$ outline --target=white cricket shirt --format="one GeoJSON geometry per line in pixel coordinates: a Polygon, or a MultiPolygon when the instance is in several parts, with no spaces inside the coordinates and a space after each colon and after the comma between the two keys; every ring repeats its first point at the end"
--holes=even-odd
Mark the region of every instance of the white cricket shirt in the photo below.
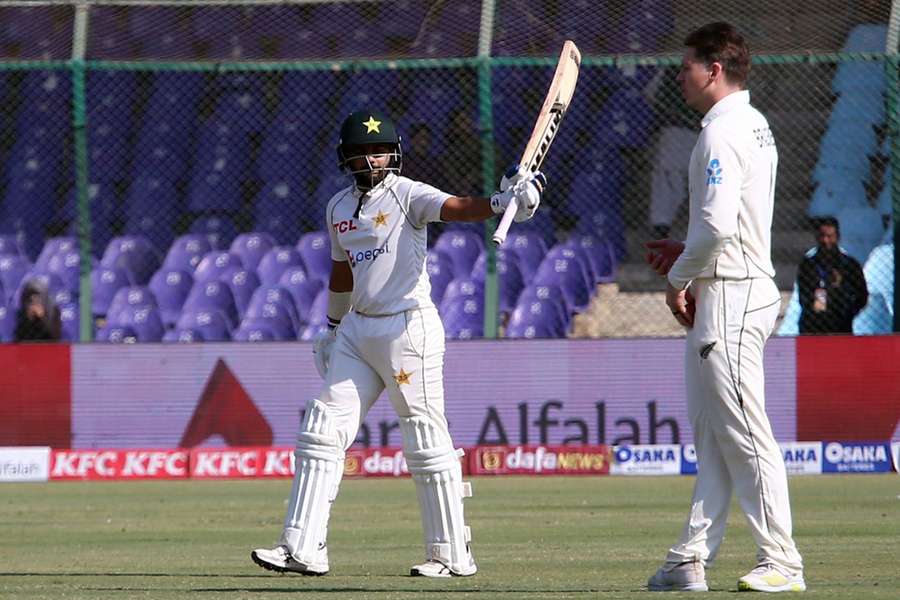
{"type": "Polygon", "coordinates": [[[775,276],[771,258],[771,230],[778,157],[774,139],[765,117],[750,104],[749,91],[738,91],[718,101],[702,119],[702,130],[691,155],[689,170],[689,226],[684,250],[668,272],[668,280],[675,288],[684,289],[695,278],[745,279],[775,276]]]}
{"type": "Polygon", "coordinates": [[[440,220],[441,207],[450,195],[429,185],[390,173],[382,182],[365,195],[358,217],[354,216],[361,194],[352,185],[331,197],[326,210],[326,220],[331,240],[331,258],[336,261],[349,261],[354,279],[351,301],[354,310],[372,316],[396,314],[410,309],[434,306],[430,296],[430,283],[425,266],[427,247],[427,223],[440,220]]]}

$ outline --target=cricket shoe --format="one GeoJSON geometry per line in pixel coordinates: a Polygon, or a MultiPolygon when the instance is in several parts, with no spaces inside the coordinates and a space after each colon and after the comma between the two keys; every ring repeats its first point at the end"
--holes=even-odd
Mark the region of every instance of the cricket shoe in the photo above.
{"type": "Polygon", "coordinates": [[[802,574],[787,574],[772,564],[764,564],[758,566],[738,580],[738,591],[781,592],[802,592],[807,589],[802,574]]]}
{"type": "Polygon", "coordinates": [[[274,548],[261,548],[251,551],[251,559],[262,568],[280,573],[292,572],[307,576],[319,576],[327,574],[329,570],[326,553],[324,557],[324,561],[308,564],[301,563],[294,558],[287,547],[282,544],[274,548]]]}
{"type": "Polygon", "coordinates": [[[454,571],[444,564],[436,560],[428,560],[423,563],[413,566],[410,571],[410,576],[419,576],[435,578],[447,578],[461,576],[469,576],[473,575],[477,572],[477,568],[473,560],[465,571],[459,572],[454,571]]]}
{"type": "Polygon", "coordinates": [[[648,581],[648,591],[654,591],[706,592],[708,588],[705,577],[705,569],[701,562],[694,561],[676,564],[668,563],[659,568],[655,574],[648,581]]]}

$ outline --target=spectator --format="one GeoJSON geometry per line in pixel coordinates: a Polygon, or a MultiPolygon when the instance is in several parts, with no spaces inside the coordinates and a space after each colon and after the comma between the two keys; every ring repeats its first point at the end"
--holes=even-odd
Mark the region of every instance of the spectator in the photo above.
{"type": "Polygon", "coordinates": [[[59,309],[52,300],[45,284],[32,280],[25,283],[20,300],[20,305],[17,315],[15,334],[15,341],[55,341],[61,338],[61,315],[59,309]]]}
{"type": "Polygon", "coordinates": [[[816,236],[818,247],[812,256],[804,258],[799,267],[797,278],[801,309],[799,330],[800,334],[852,333],[852,321],[868,302],[868,291],[860,263],[839,248],[840,235],[839,222],[833,217],[823,217],[817,221],[816,236]]]}

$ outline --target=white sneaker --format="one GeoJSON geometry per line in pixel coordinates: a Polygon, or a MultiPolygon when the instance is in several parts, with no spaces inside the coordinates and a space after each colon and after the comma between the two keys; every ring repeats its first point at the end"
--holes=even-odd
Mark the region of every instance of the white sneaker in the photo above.
{"type": "Polygon", "coordinates": [[[463,571],[457,572],[452,570],[447,566],[436,560],[427,560],[426,562],[413,566],[410,571],[410,576],[421,576],[435,578],[448,578],[458,576],[469,576],[473,575],[477,572],[477,568],[473,560],[470,564],[470,567],[463,571]]]}
{"type": "Polygon", "coordinates": [[[305,564],[298,561],[292,556],[288,548],[282,544],[274,548],[261,548],[251,551],[251,559],[262,568],[280,573],[291,572],[309,576],[319,576],[327,574],[329,570],[326,553],[323,561],[315,564],[305,564]]]}
{"type": "Polygon", "coordinates": [[[659,568],[655,574],[648,581],[648,591],[675,591],[698,592],[708,591],[705,575],[705,570],[701,562],[692,561],[676,564],[668,563],[659,568]]]}
{"type": "Polygon", "coordinates": [[[806,585],[802,574],[789,574],[770,564],[764,564],[756,567],[749,573],[738,580],[738,591],[783,592],[802,592],[806,590],[806,585]]]}

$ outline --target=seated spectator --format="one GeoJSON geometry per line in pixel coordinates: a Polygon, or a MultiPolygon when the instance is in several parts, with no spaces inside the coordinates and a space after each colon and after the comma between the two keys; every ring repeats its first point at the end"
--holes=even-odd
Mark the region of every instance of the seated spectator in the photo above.
{"type": "Polygon", "coordinates": [[[15,333],[15,341],[19,342],[42,341],[56,341],[60,339],[62,326],[60,311],[49,294],[47,286],[39,281],[32,280],[25,283],[22,293],[17,317],[15,333]]]}
{"type": "Polygon", "coordinates": [[[814,254],[805,258],[799,266],[797,278],[801,310],[799,329],[800,334],[852,333],[853,319],[867,303],[868,293],[861,266],[855,259],[843,252],[839,246],[840,235],[839,222],[833,217],[823,217],[817,221],[816,238],[818,246],[814,254]]]}

